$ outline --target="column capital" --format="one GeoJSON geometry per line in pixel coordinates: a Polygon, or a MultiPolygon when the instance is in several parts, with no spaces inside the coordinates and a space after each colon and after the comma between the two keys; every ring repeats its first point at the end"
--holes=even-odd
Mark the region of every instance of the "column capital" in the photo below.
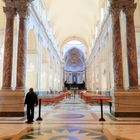
{"type": "Polygon", "coordinates": [[[34,0],[14,0],[15,6],[20,17],[21,18],[26,18],[27,15],[28,17],[28,10],[29,4],[34,0]]]}
{"type": "Polygon", "coordinates": [[[14,18],[14,17],[16,14],[16,9],[11,7],[3,7],[3,10],[6,15],[6,17],[13,18],[14,18]]]}
{"type": "Polygon", "coordinates": [[[127,16],[133,15],[135,10],[137,6],[137,4],[135,3],[130,2],[126,3],[123,7],[123,11],[126,15],[127,16]]]}
{"type": "Polygon", "coordinates": [[[109,10],[112,16],[114,17],[118,17],[120,14],[120,10],[121,12],[122,5],[119,0],[113,1],[115,0],[108,0],[110,1],[110,5],[109,10]]]}
{"type": "Polygon", "coordinates": [[[22,7],[24,6],[20,7],[18,7],[17,10],[18,13],[20,18],[26,18],[28,15],[28,7],[26,6],[22,7]]]}
{"type": "Polygon", "coordinates": [[[121,7],[111,7],[113,6],[109,7],[109,10],[112,16],[115,17],[119,17],[121,9],[119,8],[121,7]]]}
{"type": "Polygon", "coordinates": [[[13,0],[16,7],[24,6],[28,6],[33,0],[13,0]]]}

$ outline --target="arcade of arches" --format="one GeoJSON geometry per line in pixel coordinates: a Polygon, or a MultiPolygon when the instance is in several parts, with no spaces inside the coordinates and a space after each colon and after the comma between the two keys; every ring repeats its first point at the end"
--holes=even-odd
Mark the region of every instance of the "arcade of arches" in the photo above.
{"type": "Polygon", "coordinates": [[[112,99],[112,108],[111,115],[114,117],[140,117],[140,92],[139,88],[140,82],[140,0],[88,0],[90,1],[72,0],[68,1],[62,0],[59,1],[51,0],[0,0],[0,14],[1,18],[0,23],[0,103],[0,116],[17,117],[21,117],[25,116],[24,101],[24,97],[29,88],[33,87],[36,91],[47,92],[53,91],[57,93],[64,90],[68,86],[67,88],[87,89],[87,91],[94,92],[99,91],[103,94],[109,94],[112,99]]]}

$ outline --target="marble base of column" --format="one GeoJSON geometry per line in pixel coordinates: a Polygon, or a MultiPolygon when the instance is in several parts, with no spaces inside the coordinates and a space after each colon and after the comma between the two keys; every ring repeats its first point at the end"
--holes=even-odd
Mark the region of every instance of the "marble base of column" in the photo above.
{"type": "Polygon", "coordinates": [[[23,91],[9,90],[2,90],[4,89],[0,90],[0,116],[3,117],[24,117],[25,112],[24,109],[24,99],[25,93],[23,91]]]}
{"type": "Polygon", "coordinates": [[[124,92],[125,91],[124,87],[120,86],[121,87],[115,87],[113,91],[114,93],[119,92],[124,92]]]}
{"type": "Polygon", "coordinates": [[[112,100],[112,114],[116,117],[140,117],[140,90],[125,90],[123,91],[118,91],[114,92],[114,96],[112,100]]]}
{"type": "Polygon", "coordinates": [[[137,86],[133,87],[129,87],[129,90],[132,91],[132,90],[136,91],[140,91],[139,87],[137,86]]]}
{"type": "Polygon", "coordinates": [[[114,92],[119,92],[124,91],[124,88],[118,88],[114,89],[114,92]]]}
{"type": "Polygon", "coordinates": [[[2,87],[1,91],[8,91],[13,89],[10,87],[2,87]]]}
{"type": "Polygon", "coordinates": [[[21,87],[16,87],[15,91],[23,91],[24,93],[25,89],[26,88],[21,87]]]}

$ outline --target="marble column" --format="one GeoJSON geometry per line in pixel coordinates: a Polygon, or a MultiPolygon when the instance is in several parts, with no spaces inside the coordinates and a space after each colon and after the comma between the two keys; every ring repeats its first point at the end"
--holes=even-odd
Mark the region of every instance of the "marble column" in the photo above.
{"type": "Polygon", "coordinates": [[[120,14],[121,6],[119,1],[110,0],[110,11],[112,18],[112,24],[113,40],[113,61],[114,67],[113,65],[114,71],[114,89],[116,90],[120,90],[124,88],[123,81],[123,73],[122,56],[122,51],[121,40],[120,23],[120,14]]]}
{"type": "Polygon", "coordinates": [[[127,40],[127,51],[128,65],[129,81],[129,88],[132,89],[138,89],[138,76],[137,59],[137,53],[136,44],[135,33],[134,16],[134,12],[136,8],[136,5],[133,0],[132,0],[128,2],[125,2],[127,3],[123,6],[123,10],[126,16],[126,30],[127,34],[126,32],[127,40]]]}
{"type": "Polygon", "coordinates": [[[11,89],[12,72],[12,66],[13,50],[13,35],[14,17],[16,13],[16,10],[14,8],[10,7],[4,7],[3,9],[6,15],[6,26],[5,37],[4,52],[4,59],[3,64],[4,62],[3,66],[4,64],[3,69],[3,82],[2,89],[11,89]]]}
{"type": "Polygon", "coordinates": [[[17,9],[19,16],[19,26],[18,41],[18,45],[17,60],[17,74],[16,89],[21,89],[21,90],[25,88],[25,79],[26,75],[25,77],[26,71],[26,55],[27,43],[27,39],[26,22],[27,12],[27,8],[26,6],[18,9],[17,9]]]}

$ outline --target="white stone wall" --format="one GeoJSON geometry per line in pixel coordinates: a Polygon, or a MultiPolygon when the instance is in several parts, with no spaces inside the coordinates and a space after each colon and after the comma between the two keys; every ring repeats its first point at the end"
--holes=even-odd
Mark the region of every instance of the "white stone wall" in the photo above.
{"type": "Polygon", "coordinates": [[[90,86],[86,87],[89,89],[87,90],[92,90],[94,91],[98,89],[101,90],[108,90],[112,88],[113,88],[114,85],[112,83],[113,72],[112,47],[112,36],[111,21],[111,17],[108,15],[107,15],[101,27],[100,32],[97,37],[94,44],[92,52],[88,60],[87,67],[87,81],[89,82],[86,84],[90,86]]]}

